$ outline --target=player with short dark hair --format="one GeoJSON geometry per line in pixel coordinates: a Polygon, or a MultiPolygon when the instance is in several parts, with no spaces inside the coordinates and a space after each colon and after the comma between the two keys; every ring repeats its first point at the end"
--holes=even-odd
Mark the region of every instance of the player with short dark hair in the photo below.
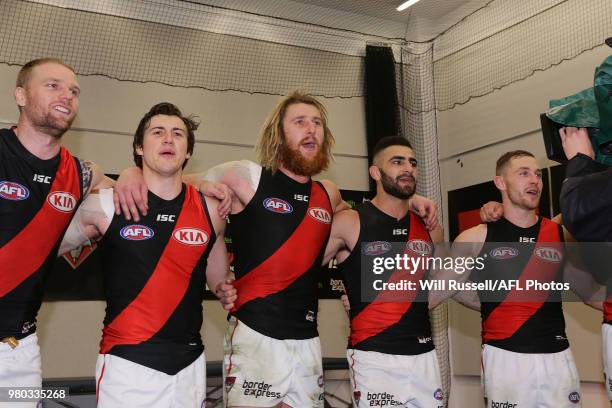
{"type": "Polygon", "coordinates": [[[430,232],[419,216],[411,210],[410,198],[416,193],[417,161],[415,153],[407,139],[398,136],[381,138],[373,150],[373,162],[369,169],[370,175],[376,182],[377,194],[373,199],[358,206],[353,210],[342,211],[335,216],[325,258],[325,263],[335,256],[341,271],[350,306],[350,333],[347,354],[355,407],[384,406],[414,406],[435,408],[442,407],[444,403],[439,366],[433,343],[429,318],[428,293],[417,286],[428,277],[428,271],[424,266],[412,272],[393,268],[379,273],[374,268],[375,258],[405,255],[414,258],[433,255],[433,242],[443,242],[443,232],[439,227],[430,232]],[[394,284],[409,281],[416,285],[414,290],[398,290],[385,288],[381,285],[394,284]]]}
{"type": "Polygon", "coordinates": [[[134,138],[135,161],[142,166],[144,178],[149,190],[149,212],[137,223],[114,214],[112,190],[108,189],[92,195],[83,203],[66,235],[64,250],[92,239],[101,239],[100,248],[104,275],[107,306],[99,357],[96,368],[97,401],[98,407],[128,406],[135,407],[201,406],[206,398],[205,357],[200,331],[203,321],[202,310],[205,282],[231,308],[235,291],[229,286],[229,294],[224,292],[230,277],[224,240],[225,221],[217,214],[218,201],[201,195],[195,188],[182,183],[182,170],[193,149],[193,130],[197,127],[172,104],[162,103],[153,106],[141,121],[134,138]]]}

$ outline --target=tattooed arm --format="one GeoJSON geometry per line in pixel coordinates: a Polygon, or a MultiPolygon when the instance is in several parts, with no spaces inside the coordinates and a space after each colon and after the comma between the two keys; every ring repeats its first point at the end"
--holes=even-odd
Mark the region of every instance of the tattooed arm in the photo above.
{"type": "Polygon", "coordinates": [[[85,197],[93,190],[97,190],[114,187],[115,181],[104,175],[103,171],[94,163],[90,161],[79,159],[82,173],[82,186],[83,196],[85,197]]]}

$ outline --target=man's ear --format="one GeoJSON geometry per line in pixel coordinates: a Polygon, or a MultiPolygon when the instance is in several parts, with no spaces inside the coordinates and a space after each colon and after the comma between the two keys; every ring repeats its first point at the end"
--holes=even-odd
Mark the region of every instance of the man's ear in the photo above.
{"type": "Polygon", "coordinates": [[[506,185],[504,180],[502,176],[494,176],[494,177],[493,181],[497,189],[501,191],[505,191],[506,189],[506,185]]]}
{"type": "Polygon", "coordinates": [[[380,170],[377,166],[373,165],[372,164],[369,168],[369,173],[373,180],[378,181],[381,179],[381,174],[380,170]]]}
{"type": "Polygon", "coordinates": [[[141,156],[143,156],[143,150],[142,146],[136,146],[136,153],[141,156]]]}
{"type": "Polygon", "coordinates": [[[14,93],[15,98],[17,105],[21,108],[23,108],[26,104],[26,100],[25,89],[22,87],[16,87],[14,93]]]}

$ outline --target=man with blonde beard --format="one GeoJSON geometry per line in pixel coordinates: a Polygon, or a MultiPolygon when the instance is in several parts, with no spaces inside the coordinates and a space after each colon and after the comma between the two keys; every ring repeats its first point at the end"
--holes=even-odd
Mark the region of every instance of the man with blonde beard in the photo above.
{"type": "Polygon", "coordinates": [[[266,120],[257,148],[260,165],[245,161],[225,164],[212,169],[206,178],[227,184],[234,192],[235,198],[230,221],[233,234],[235,285],[239,296],[232,311],[224,346],[224,375],[228,406],[270,406],[313,407],[323,406],[323,370],[317,327],[317,275],[331,227],[332,214],[343,205],[338,188],[330,181],[315,182],[310,178],[327,168],[334,139],[328,125],[324,106],[313,97],[296,92],[282,99],[266,120]]]}
{"type": "MultiPolygon", "coordinates": [[[[19,112],[18,124],[12,128],[0,130],[0,263],[2,269],[0,275],[0,388],[17,387],[41,387],[41,363],[36,328],[37,314],[42,302],[44,278],[53,264],[62,237],[82,199],[93,189],[111,185],[112,181],[105,178],[102,171],[92,163],[75,158],[61,144],[61,138],[70,127],[78,112],[80,88],[73,68],[57,58],[42,58],[26,63],[19,72],[14,93],[19,112]]],[[[18,406],[35,406],[36,402],[24,402],[18,406]]]]}
{"type": "MultiPolygon", "coordinates": [[[[239,295],[232,310],[224,346],[224,375],[226,403],[231,407],[323,407],[323,374],[321,352],[317,329],[317,276],[331,228],[332,214],[346,207],[335,184],[329,180],[314,181],[310,178],[326,169],[330,162],[334,137],[328,126],[326,108],[314,97],[296,91],[281,99],[264,122],[257,149],[260,165],[249,161],[229,162],[215,167],[206,173],[205,179],[226,184],[234,193],[230,218],[234,256],[235,286],[239,295]]],[[[197,183],[201,178],[192,176],[190,181],[197,183]]],[[[430,208],[430,217],[435,219],[435,212],[430,208]]]]}

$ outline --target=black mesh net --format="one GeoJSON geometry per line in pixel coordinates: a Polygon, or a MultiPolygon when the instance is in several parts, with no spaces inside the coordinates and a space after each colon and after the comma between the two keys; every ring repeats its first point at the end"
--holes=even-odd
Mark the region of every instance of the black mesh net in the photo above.
{"type": "MultiPolygon", "coordinates": [[[[217,91],[237,91],[281,95],[292,89],[300,88],[317,95],[332,97],[357,97],[362,95],[363,58],[318,49],[275,43],[179,26],[179,16],[167,12],[164,24],[103,14],[99,12],[83,11],[15,0],[5,0],[0,3],[0,14],[6,18],[0,29],[0,61],[21,65],[34,58],[51,55],[57,56],[71,64],[80,75],[101,75],[119,80],[139,82],[156,82],[179,87],[194,87],[217,91]]],[[[146,18],[161,20],[155,13],[146,18]]],[[[189,14],[199,14],[196,9],[189,14]]]]}
{"type": "Polygon", "coordinates": [[[526,2],[520,1],[513,4],[510,14],[501,1],[494,1],[440,36],[434,42],[435,55],[434,62],[434,78],[437,110],[448,110],[459,104],[463,104],[474,98],[489,94],[495,90],[525,79],[539,71],[543,71],[603,44],[604,40],[612,34],[612,2],[605,0],[564,0],[560,1],[526,2]]]}
{"type": "MultiPolygon", "coordinates": [[[[397,38],[397,21],[369,18],[368,25],[384,35],[375,35],[360,27],[354,31],[347,28],[361,10],[357,3],[343,21],[334,22],[321,5],[294,4],[293,9],[297,13],[292,20],[286,12],[275,11],[283,8],[280,0],[260,1],[261,13],[247,12],[240,1],[216,1],[214,6],[192,1],[166,0],[116,0],[103,2],[68,0],[3,0],[0,4],[0,13],[4,17],[0,32],[0,62],[20,65],[36,57],[52,55],[66,60],[82,75],[101,75],[120,80],[139,82],[156,82],[179,87],[193,87],[219,91],[233,91],[281,95],[294,88],[300,88],[319,96],[349,98],[363,96],[363,55],[366,44],[373,41],[393,46],[398,63],[410,66],[397,70],[405,98],[403,106],[407,112],[446,110],[547,69],[602,44],[604,39],[612,34],[609,23],[612,13],[612,2],[605,0],[549,0],[538,2],[518,1],[510,8],[501,0],[489,1],[428,42],[425,51],[418,44],[397,38]],[[411,92],[410,63],[422,57],[422,53],[432,52],[435,97],[427,100],[418,92],[411,92]],[[307,24],[309,18],[329,25],[307,24]],[[392,33],[386,26],[394,26],[392,33]]],[[[390,7],[390,0],[369,1],[369,7],[390,7]]]]}

